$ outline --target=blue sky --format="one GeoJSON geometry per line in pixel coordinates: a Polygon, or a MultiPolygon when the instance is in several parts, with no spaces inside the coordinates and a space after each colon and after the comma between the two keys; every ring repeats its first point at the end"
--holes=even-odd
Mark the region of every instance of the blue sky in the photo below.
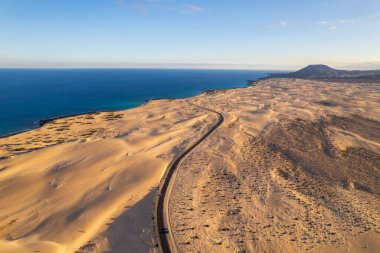
{"type": "Polygon", "coordinates": [[[380,0],[199,0],[0,0],[0,67],[174,67],[219,68],[289,69],[313,63],[324,63],[343,68],[380,68],[380,0]]]}

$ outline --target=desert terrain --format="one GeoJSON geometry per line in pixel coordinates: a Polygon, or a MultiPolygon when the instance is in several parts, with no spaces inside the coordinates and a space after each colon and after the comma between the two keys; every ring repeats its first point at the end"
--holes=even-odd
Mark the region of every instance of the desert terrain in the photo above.
{"type": "Polygon", "coordinates": [[[380,247],[380,122],[380,84],[351,84],[295,79],[268,79],[256,83],[250,88],[214,92],[191,99],[192,103],[205,105],[223,114],[225,121],[221,127],[184,161],[179,168],[169,206],[172,228],[179,252],[376,252],[380,247]]]}
{"type": "Polygon", "coordinates": [[[152,245],[151,232],[151,221],[152,203],[155,189],[167,165],[173,157],[193,141],[208,128],[215,116],[206,114],[197,107],[193,107],[183,100],[171,101],[151,101],[145,105],[131,110],[107,113],[98,113],[58,119],[51,122],[38,129],[0,139],[0,197],[0,252],[44,252],[48,253],[61,252],[105,252],[110,250],[118,252],[148,252],[152,245]]]}
{"type": "Polygon", "coordinates": [[[192,98],[175,100],[155,100],[135,109],[82,115],[54,120],[37,129],[0,139],[0,252],[155,252],[152,236],[152,203],[157,186],[167,166],[174,157],[202,136],[218,120],[215,115],[197,106],[207,107],[222,114],[225,121],[192,152],[183,161],[178,169],[169,203],[170,224],[178,252],[374,252],[380,247],[380,84],[327,82],[296,79],[265,79],[244,88],[208,92],[192,98]]]}

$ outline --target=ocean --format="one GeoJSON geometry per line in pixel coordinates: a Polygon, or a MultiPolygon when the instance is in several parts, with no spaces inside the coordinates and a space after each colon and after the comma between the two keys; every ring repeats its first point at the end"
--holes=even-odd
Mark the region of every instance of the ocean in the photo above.
{"type": "Polygon", "coordinates": [[[167,69],[0,69],[0,136],[38,127],[38,120],[96,111],[119,110],[139,106],[149,99],[158,98],[182,98],[194,96],[206,90],[232,88],[246,86],[249,80],[254,80],[267,76],[268,71],[244,70],[207,70],[167,69]]]}

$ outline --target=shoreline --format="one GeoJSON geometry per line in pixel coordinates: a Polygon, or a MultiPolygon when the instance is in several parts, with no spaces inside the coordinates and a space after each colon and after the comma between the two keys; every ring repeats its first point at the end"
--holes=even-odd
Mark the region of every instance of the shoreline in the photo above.
{"type": "MultiPolygon", "coordinates": [[[[203,91],[193,96],[186,97],[182,98],[156,98],[146,99],[145,102],[137,106],[124,109],[106,110],[101,110],[89,111],[81,113],[77,113],[61,116],[38,120],[38,121],[34,122],[36,125],[36,127],[33,127],[3,135],[0,135],[0,139],[9,137],[13,136],[30,131],[38,129],[51,121],[73,117],[91,114],[99,113],[116,112],[133,109],[140,107],[145,105],[151,101],[160,100],[168,100],[187,99],[199,96],[199,95],[212,93],[218,91],[224,91],[244,88],[255,85],[260,82],[271,79],[285,79],[283,78],[274,77],[269,75],[267,77],[259,78],[255,80],[247,80],[245,85],[241,87],[236,87],[224,89],[212,89],[203,91]]],[[[367,81],[364,83],[373,84],[379,84],[380,80],[370,80],[366,79],[364,80],[353,78],[284,78],[287,79],[294,79],[309,80],[325,82],[336,82],[340,83],[341,82],[354,83],[362,81],[367,81]]]]}
{"type": "Polygon", "coordinates": [[[259,78],[256,80],[247,80],[245,84],[241,87],[236,87],[224,89],[212,89],[203,91],[193,96],[186,97],[182,98],[153,98],[147,99],[141,104],[137,106],[124,109],[106,110],[101,110],[89,111],[81,113],[75,113],[67,115],[60,116],[48,118],[46,119],[41,119],[34,122],[35,126],[35,127],[28,128],[24,130],[18,131],[3,135],[0,135],[0,139],[6,138],[20,134],[30,131],[38,129],[47,124],[55,120],[63,119],[71,117],[81,116],[84,115],[100,113],[115,112],[123,111],[137,108],[145,105],[151,101],[166,100],[172,101],[173,100],[182,99],[186,99],[196,97],[200,95],[209,93],[217,91],[223,91],[235,89],[245,88],[252,85],[252,83],[264,80],[269,77],[264,77],[266,78],[259,78]]]}
{"type": "Polygon", "coordinates": [[[96,245],[106,251],[110,249],[130,247],[137,252],[147,252],[151,246],[151,201],[154,190],[161,178],[165,168],[176,154],[185,148],[187,144],[195,142],[201,134],[208,129],[209,124],[213,118],[198,108],[189,107],[185,99],[179,99],[174,101],[153,99],[157,102],[146,101],[143,107],[113,113],[89,114],[93,117],[74,117],[56,121],[37,130],[0,140],[4,149],[0,155],[11,158],[0,160],[0,176],[3,192],[13,205],[2,203],[5,214],[10,214],[0,225],[4,228],[1,232],[0,247],[15,247],[14,252],[22,252],[20,246],[34,251],[59,252],[64,247],[70,252],[79,251],[81,247],[86,248],[90,240],[104,240],[106,244],[96,241],[96,245]],[[20,187],[14,188],[18,183],[8,178],[19,171],[23,172],[15,179],[20,181],[20,187]],[[41,228],[37,238],[27,236],[36,227],[41,228]],[[17,241],[13,244],[6,241],[10,234],[17,241]],[[37,217],[33,216],[29,219],[33,209],[41,214],[37,217]],[[119,236],[114,231],[130,231],[119,236]],[[129,230],[130,226],[137,227],[136,233],[129,230]],[[47,200],[43,206],[37,199],[47,200]],[[57,248],[49,248],[53,243],[57,248]],[[21,196],[32,196],[25,199],[21,196]],[[62,129],[69,125],[69,129],[62,129]],[[14,209],[21,210],[14,213],[14,209]],[[48,221],[41,225],[44,220],[48,221]]]}
{"type": "Polygon", "coordinates": [[[34,127],[19,131],[4,135],[0,135],[0,139],[10,137],[19,134],[38,129],[47,124],[55,120],[63,119],[73,117],[82,116],[92,114],[105,113],[118,112],[133,109],[144,106],[145,105],[149,102],[155,100],[175,100],[173,99],[158,98],[154,98],[152,99],[148,99],[143,103],[140,105],[133,107],[125,109],[105,110],[88,111],[83,113],[72,114],[44,119],[38,120],[33,123],[37,125],[34,127]]]}
{"type": "Polygon", "coordinates": [[[2,154],[13,159],[0,160],[0,176],[5,199],[2,208],[7,216],[0,224],[4,228],[0,234],[4,239],[13,238],[14,242],[0,241],[4,247],[21,247],[36,251],[58,252],[65,247],[70,251],[91,249],[95,252],[116,251],[148,252],[157,244],[152,238],[152,206],[158,183],[168,181],[167,172],[183,153],[209,133],[215,117],[197,107],[203,105],[222,114],[225,123],[189,153],[175,170],[175,180],[170,180],[173,190],[165,194],[172,200],[163,203],[165,208],[160,208],[171,224],[153,227],[157,234],[162,227],[169,229],[180,251],[202,249],[206,252],[223,252],[264,249],[280,253],[284,248],[291,252],[303,252],[313,247],[311,252],[348,250],[357,253],[361,245],[373,242],[365,252],[371,253],[380,243],[376,230],[378,193],[376,162],[379,156],[379,122],[378,110],[380,85],[371,85],[318,82],[299,79],[269,79],[253,81],[245,87],[224,90],[206,91],[189,99],[150,99],[141,107],[116,112],[93,114],[53,121],[37,130],[1,140],[2,154]],[[261,239],[252,241],[257,232],[261,239]],[[366,117],[351,117],[356,113],[366,117]],[[24,237],[38,233],[38,237],[24,237]]]}

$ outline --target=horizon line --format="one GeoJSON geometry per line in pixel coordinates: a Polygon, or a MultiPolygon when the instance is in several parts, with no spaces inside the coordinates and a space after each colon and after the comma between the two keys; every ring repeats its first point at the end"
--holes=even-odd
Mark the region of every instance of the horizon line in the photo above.
{"type": "Polygon", "coordinates": [[[51,67],[45,66],[12,66],[8,67],[0,66],[0,69],[47,69],[56,70],[60,69],[64,70],[87,69],[110,69],[110,70],[114,69],[114,70],[118,69],[122,70],[123,69],[138,69],[157,70],[161,70],[159,69],[166,70],[234,70],[257,71],[289,71],[296,70],[295,68],[293,69],[283,69],[277,68],[273,69],[257,68],[231,68],[201,67],[147,67],[143,67],[139,66],[133,67],[127,66],[129,67],[124,67],[94,66],[63,66],[65,67],[55,66],[51,67]]]}
{"type": "Polygon", "coordinates": [[[315,63],[307,64],[309,63],[299,64],[245,64],[223,63],[133,63],[102,63],[104,64],[96,63],[61,63],[55,62],[50,64],[42,63],[37,64],[33,63],[19,64],[15,63],[11,64],[7,63],[0,64],[0,69],[186,69],[203,70],[201,69],[210,70],[246,70],[269,71],[295,71],[310,65],[322,64],[340,70],[380,70],[380,62],[372,62],[351,64],[333,63],[315,63]]]}

